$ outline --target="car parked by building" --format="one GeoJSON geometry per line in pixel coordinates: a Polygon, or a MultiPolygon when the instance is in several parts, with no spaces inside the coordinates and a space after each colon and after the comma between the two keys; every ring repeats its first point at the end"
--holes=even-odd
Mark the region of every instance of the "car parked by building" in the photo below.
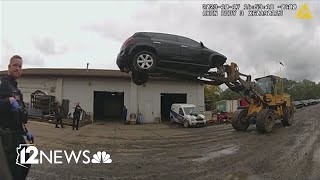
{"type": "Polygon", "coordinates": [[[204,116],[195,105],[191,104],[172,104],[170,112],[170,117],[171,123],[176,123],[183,124],[185,128],[191,127],[194,126],[205,126],[207,123],[204,116]]]}
{"type": "Polygon", "coordinates": [[[297,109],[299,109],[305,106],[304,105],[301,101],[293,101],[294,104],[297,109]]]}
{"type": "Polygon", "coordinates": [[[309,106],[310,104],[308,100],[301,100],[300,102],[305,106],[309,106]]]}
{"type": "Polygon", "coordinates": [[[311,105],[314,105],[319,103],[314,99],[309,99],[311,105]]]}

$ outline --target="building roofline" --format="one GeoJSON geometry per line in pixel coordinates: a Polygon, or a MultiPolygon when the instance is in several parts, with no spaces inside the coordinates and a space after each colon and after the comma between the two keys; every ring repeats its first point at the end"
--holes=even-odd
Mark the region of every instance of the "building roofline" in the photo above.
{"type": "MultiPolygon", "coordinates": [[[[23,72],[21,77],[42,77],[40,76],[47,77],[49,76],[54,77],[63,77],[84,78],[90,78],[88,77],[95,78],[112,78],[127,79],[131,79],[131,74],[119,71],[120,70],[100,69],[83,69],[61,68],[27,68],[22,70],[22,72],[23,72]]],[[[184,80],[166,77],[151,77],[151,79],[159,80],[183,82],[187,80],[184,80]]],[[[0,71],[0,76],[6,75],[9,72],[6,70],[2,71],[0,71]]]]}
{"type": "MultiPolygon", "coordinates": [[[[33,76],[44,76],[65,77],[105,77],[124,78],[131,78],[129,74],[121,72],[118,70],[112,70],[92,69],[80,69],[60,68],[26,68],[28,69],[23,69],[22,77],[33,76]]],[[[0,75],[6,75],[8,71],[6,70],[4,71],[0,71],[0,75]]]]}

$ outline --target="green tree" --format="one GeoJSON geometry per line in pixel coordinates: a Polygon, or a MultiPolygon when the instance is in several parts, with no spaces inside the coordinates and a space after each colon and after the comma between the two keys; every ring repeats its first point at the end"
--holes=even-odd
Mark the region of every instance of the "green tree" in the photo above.
{"type": "Polygon", "coordinates": [[[240,94],[237,93],[228,88],[229,89],[227,89],[221,93],[221,100],[235,100],[241,98],[240,94]]]}
{"type": "Polygon", "coordinates": [[[284,79],[284,88],[285,92],[291,95],[292,100],[298,100],[315,99],[319,99],[320,97],[320,87],[319,83],[317,84],[314,82],[306,79],[300,82],[295,81],[291,80],[284,79]]]}
{"type": "Polygon", "coordinates": [[[215,102],[219,101],[220,99],[220,95],[222,91],[220,87],[219,86],[209,85],[205,85],[204,90],[205,102],[207,111],[208,110],[210,110],[215,108],[215,102]]]}

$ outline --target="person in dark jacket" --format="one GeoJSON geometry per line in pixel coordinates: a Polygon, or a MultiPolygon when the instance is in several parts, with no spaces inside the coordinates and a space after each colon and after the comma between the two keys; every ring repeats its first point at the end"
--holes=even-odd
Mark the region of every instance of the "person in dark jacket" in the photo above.
{"type": "MultiPolygon", "coordinates": [[[[0,172],[0,179],[5,179],[6,174],[11,174],[13,180],[24,180],[27,176],[31,165],[26,165],[27,168],[20,166],[16,164],[17,154],[16,148],[21,144],[27,144],[23,136],[26,135],[29,142],[33,144],[33,137],[31,133],[27,129],[25,125],[27,122],[27,113],[23,100],[23,96],[21,92],[17,87],[18,82],[17,84],[16,80],[21,76],[22,66],[22,59],[19,55],[14,55],[10,60],[8,67],[8,75],[0,78],[0,139],[1,137],[0,146],[1,156],[5,156],[5,159],[1,158],[0,161],[6,161],[8,168],[10,172],[0,172]]],[[[5,164],[5,162],[0,162],[0,164],[5,164]]],[[[25,154],[28,160],[28,154],[25,154]]]]}
{"type": "Polygon", "coordinates": [[[83,110],[81,107],[79,102],[77,102],[75,108],[73,115],[73,131],[76,126],[76,130],[80,130],[78,129],[80,117],[83,110]]]}
{"type": "Polygon", "coordinates": [[[60,104],[58,102],[55,110],[56,125],[55,127],[58,128],[60,127],[58,126],[60,123],[61,127],[62,128],[63,128],[63,124],[62,120],[63,116],[64,115],[63,110],[60,104]]]}
{"type": "Polygon", "coordinates": [[[122,115],[122,117],[125,125],[127,122],[127,110],[126,106],[123,106],[122,115]]]}

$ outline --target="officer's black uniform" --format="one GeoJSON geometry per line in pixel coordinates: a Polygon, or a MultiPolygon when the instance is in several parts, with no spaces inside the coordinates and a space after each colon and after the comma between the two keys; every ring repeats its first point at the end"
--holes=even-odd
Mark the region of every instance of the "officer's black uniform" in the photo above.
{"type": "MultiPolygon", "coordinates": [[[[19,144],[27,144],[23,136],[27,131],[24,125],[27,121],[27,114],[25,110],[22,93],[17,87],[17,83],[13,77],[6,75],[0,79],[0,137],[2,142],[1,146],[3,147],[4,151],[12,176],[14,180],[24,180],[29,172],[29,169],[23,167],[16,164],[16,160],[17,156],[16,148],[19,147],[19,144]],[[12,111],[10,102],[8,97],[14,97],[17,101],[19,105],[18,111],[12,111]]],[[[26,159],[28,158],[28,154],[26,154],[26,159]]],[[[30,168],[30,164],[26,166],[30,168]]]]}
{"type": "Polygon", "coordinates": [[[124,122],[125,125],[126,123],[127,114],[127,110],[126,106],[123,106],[122,115],[124,122]]]}
{"type": "Polygon", "coordinates": [[[73,114],[73,131],[75,126],[78,131],[79,122],[81,114],[83,110],[82,109],[78,104],[75,108],[75,110],[73,114]]]}
{"type": "Polygon", "coordinates": [[[58,124],[62,125],[61,126],[62,129],[63,127],[62,119],[63,117],[63,113],[64,115],[63,110],[61,106],[57,106],[55,110],[56,124],[56,126],[54,127],[59,128],[58,124]]]}

